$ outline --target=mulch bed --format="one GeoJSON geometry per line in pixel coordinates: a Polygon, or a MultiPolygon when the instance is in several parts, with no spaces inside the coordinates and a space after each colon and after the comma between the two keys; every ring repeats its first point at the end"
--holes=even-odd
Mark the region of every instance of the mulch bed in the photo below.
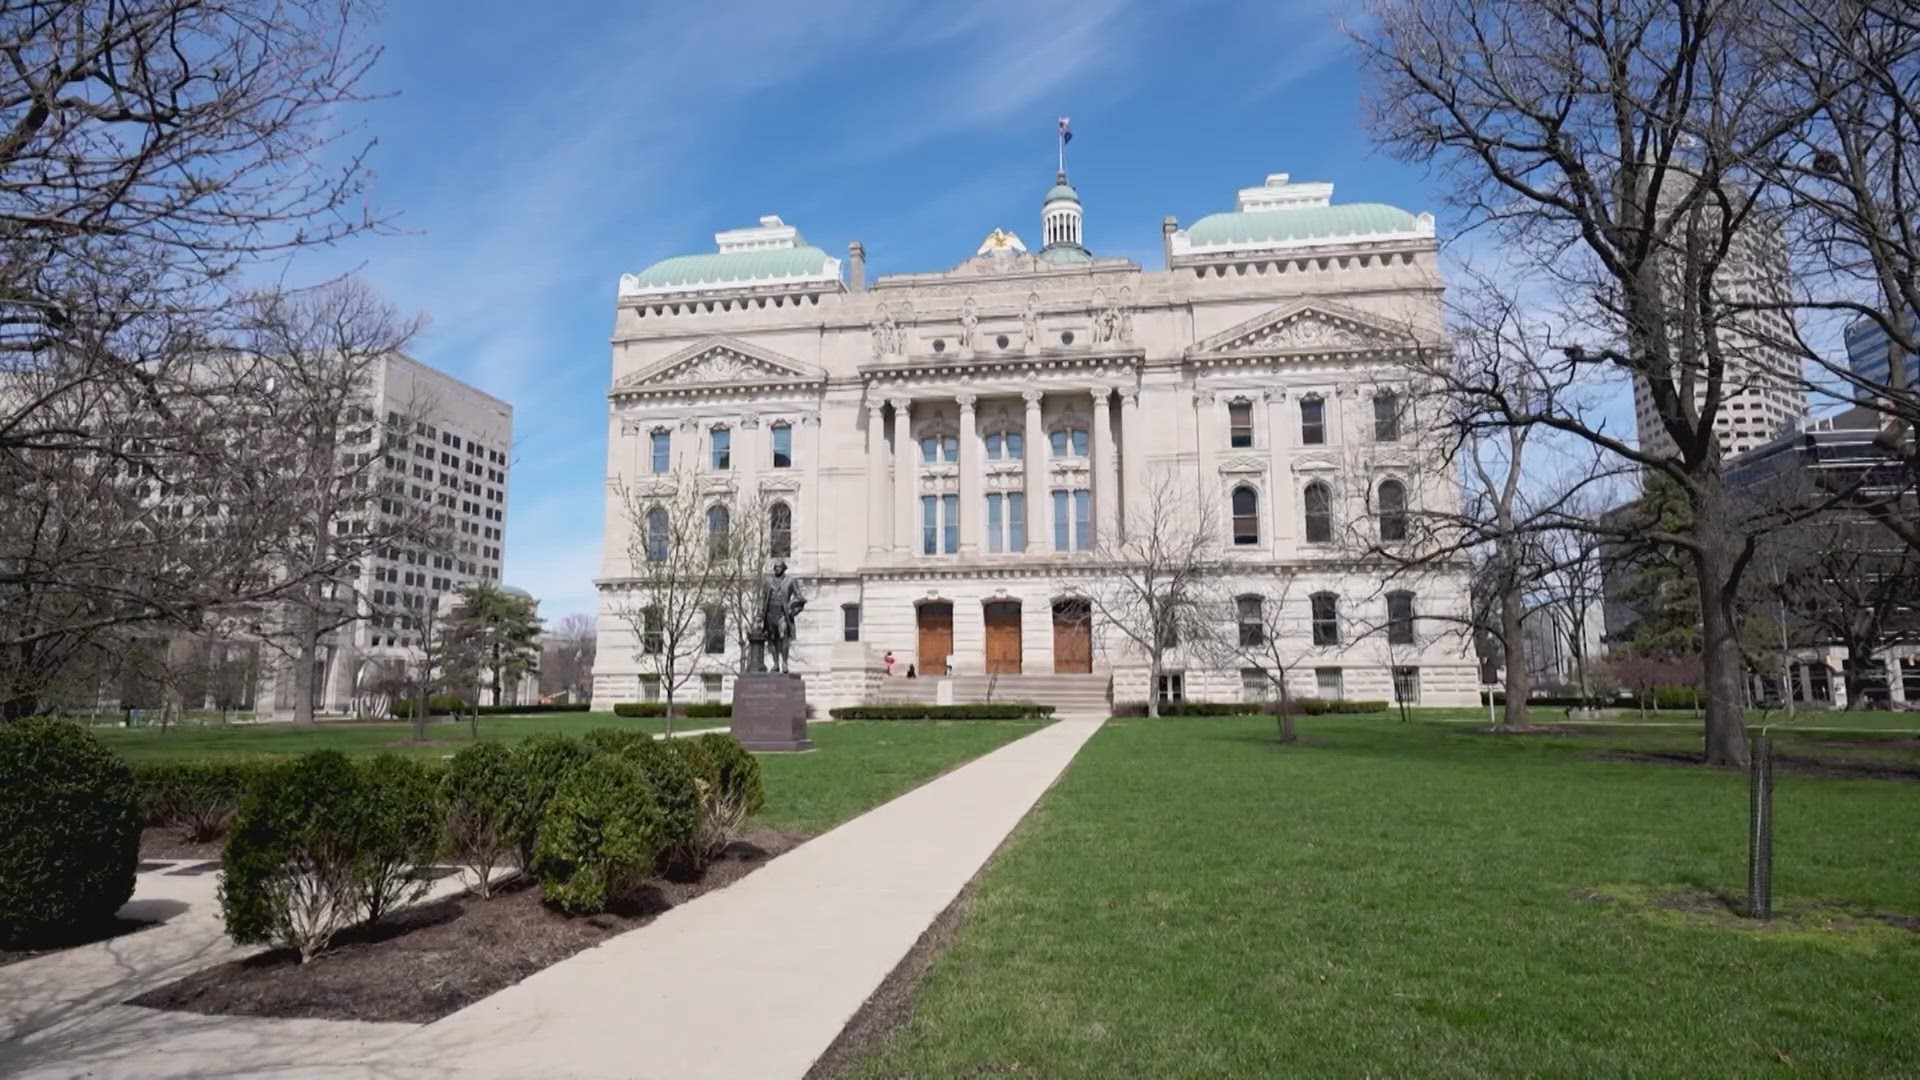
{"type": "MultiPolygon", "coordinates": [[[[1776,773],[1788,775],[1848,779],[1881,779],[1920,783],[1920,764],[1891,761],[1808,757],[1775,752],[1774,763],[1776,773]]],[[[1672,765],[1704,766],[1704,754],[1687,752],[1613,750],[1598,753],[1593,756],[1600,760],[1672,765]]]]}
{"type": "Polygon", "coordinates": [[[758,829],[733,845],[695,881],[652,880],[625,907],[599,915],[571,918],[543,906],[532,883],[521,880],[487,900],[465,895],[407,908],[376,927],[357,927],[338,935],[330,949],[305,966],[291,950],[277,950],[207,969],[129,1001],[133,1005],[206,1014],[426,1023],[441,1018],[619,933],[642,927],[676,905],[734,882],[807,839],[805,835],[758,829]]]}
{"type": "Polygon", "coordinates": [[[55,947],[31,949],[12,949],[0,948],[0,968],[77,947],[119,937],[158,925],[158,921],[130,919],[115,917],[112,921],[55,947]]]}
{"type": "Polygon", "coordinates": [[[161,827],[149,827],[143,830],[140,845],[140,856],[142,860],[218,860],[223,856],[224,838],[198,843],[193,842],[183,837],[177,829],[161,827]]]}

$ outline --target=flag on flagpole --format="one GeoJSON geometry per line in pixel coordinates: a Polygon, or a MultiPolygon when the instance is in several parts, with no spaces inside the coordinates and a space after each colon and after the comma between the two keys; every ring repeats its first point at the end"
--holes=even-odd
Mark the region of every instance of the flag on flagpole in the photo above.
{"type": "Polygon", "coordinates": [[[1072,137],[1072,133],[1070,129],[1070,122],[1069,118],[1063,116],[1058,119],[1058,126],[1059,136],[1063,144],[1071,142],[1072,137]]]}

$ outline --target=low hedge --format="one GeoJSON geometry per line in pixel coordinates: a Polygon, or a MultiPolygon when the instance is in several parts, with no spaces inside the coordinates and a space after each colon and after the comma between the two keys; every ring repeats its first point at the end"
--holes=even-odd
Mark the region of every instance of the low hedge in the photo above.
{"type": "MultiPolygon", "coordinates": [[[[1282,705],[1279,701],[1249,702],[1208,702],[1185,701],[1161,703],[1160,717],[1233,716],[1276,714],[1282,705]]],[[[1330,699],[1303,697],[1290,699],[1286,704],[1294,715],[1364,714],[1389,711],[1391,704],[1385,701],[1330,699]]],[[[1113,715],[1119,717],[1143,717],[1148,715],[1147,703],[1135,701],[1115,704],[1113,715]]]]}
{"type": "Polygon", "coordinates": [[[1008,702],[943,705],[921,704],[883,704],[848,706],[831,709],[830,714],[834,719],[853,720],[958,720],[1017,719],[1049,717],[1055,710],[1055,706],[1035,703],[1008,702]]]}
{"type": "MultiPolygon", "coordinates": [[[[1598,696],[1583,698],[1578,695],[1547,694],[1529,696],[1527,702],[1529,707],[1553,708],[1557,707],[1588,708],[1599,709],[1613,706],[1623,703],[1598,696]]],[[[1504,705],[1506,701],[1506,693],[1496,690],[1492,695],[1492,705],[1504,705]]],[[[1487,704],[1488,694],[1483,690],[1480,695],[1480,702],[1483,706],[1487,704]]]]}
{"type": "MultiPolygon", "coordinates": [[[[675,703],[675,716],[687,718],[731,718],[732,706],[728,703],[699,702],[695,703],[675,703]]],[[[628,702],[614,704],[614,715],[625,718],[658,718],[667,716],[667,707],[665,702],[628,702]]]]}
{"type": "MultiPolygon", "coordinates": [[[[455,695],[433,695],[428,698],[427,711],[429,716],[463,714],[468,712],[469,708],[465,700],[455,695]]],[[[393,701],[390,710],[392,715],[397,718],[408,719],[413,717],[414,700],[410,698],[403,698],[393,701]]]]}
{"type": "Polygon", "coordinates": [[[107,922],[134,891],[142,817],[141,802],[128,765],[95,735],[72,723],[31,718],[0,726],[0,830],[0,946],[52,945],[107,922]]]}
{"type": "Polygon", "coordinates": [[[204,842],[224,835],[232,819],[253,787],[286,759],[270,757],[245,757],[133,764],[134,782],[139,791],[146,824],[177,829],[194,842],[204,842]]]}

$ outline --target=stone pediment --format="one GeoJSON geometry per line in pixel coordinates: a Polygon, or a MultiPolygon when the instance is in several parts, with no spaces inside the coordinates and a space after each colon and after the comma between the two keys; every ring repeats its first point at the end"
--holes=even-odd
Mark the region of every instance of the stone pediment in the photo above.
{"type": "Polygon", "coordinates": [[[1190,356],[1203,358],[1213,356],[1254,356],[1293,352],[1365,351],[1408,347],[1416,342],[1410,329],[1386,319],[1339,305],[1317,300],[1296,302],[1265,313],[1203,340],[1188,350],[1190,356]]]}
{"type": "Polygon", "coordinates": [[[712,338],[680,349],[617,381],[614,386],[615,391],[676,389],[691,386],[757,386],[781,383],[815,383],[825,380],[824,371],[775,351],[736,338],[712,338]]]}

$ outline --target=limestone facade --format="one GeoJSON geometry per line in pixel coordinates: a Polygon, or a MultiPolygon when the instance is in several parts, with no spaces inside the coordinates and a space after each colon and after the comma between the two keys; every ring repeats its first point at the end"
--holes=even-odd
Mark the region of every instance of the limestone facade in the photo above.
{"type": "MultiPolygon", "coordinates": [[[[607,511],[594,708],[657,696],[650,665],[616,608],[629,601],[628,523],[618,491],[670,474],[780,502],[791,519],[790,565],[809,597],[794,658],[816,707],[885,699],[904,674],[1110,672],[1115,701],[1160,694],[1232,701],[1268,691],[1231,657],[1176,654],[1167,685],[1149,689],[1145,658],[1111,627],[1085,618],[1079,582],[1103,572],[1099,540],[1129,527],[1151,485],[1172,478],[1219,527],[1223,590],[1281,604],[1292,694],[1390,699],[1398,667],[1403,690],[1426,704],[1472,704],[1478,679],[1467,639],[1452,622],[1467,611],[1466,572],[1450,567],[1390,580],[1388,565],[1348,539],[1371,528],[1383,483],[1397,485],[1411,513],[1459,498],[1412,417],[1383,420],[1407,350],[1441,347],[1440,284],[1431,217],[1373,205],[1332,205],[1330,184],[1292,184],[1283,175],[1241,192],[1237,208],[1181,230],[1168,218],[1164,269],[1093,255],[1081,244],[1078,196],[1062,176],[1046,198],[1041,252],[996,228],[976,254],[949,271],[866,278],[860,244],[851,245],[849,273],[776,217],[718,237],[718,253],[674,259],[622,279],[612,340],[607,511]],[[1414,592],[1414,641],[1386,641],[1387,591],[1414,592]],[[1316,644],[1311,595],[1338,596],[1338,644],[1316,644]],[[1324,496],[1335,535],[1323,541],[1306,505],[1324,496]]],[[[726,699],[739,659],[729,645],[677,697],[726,699]]]]}

